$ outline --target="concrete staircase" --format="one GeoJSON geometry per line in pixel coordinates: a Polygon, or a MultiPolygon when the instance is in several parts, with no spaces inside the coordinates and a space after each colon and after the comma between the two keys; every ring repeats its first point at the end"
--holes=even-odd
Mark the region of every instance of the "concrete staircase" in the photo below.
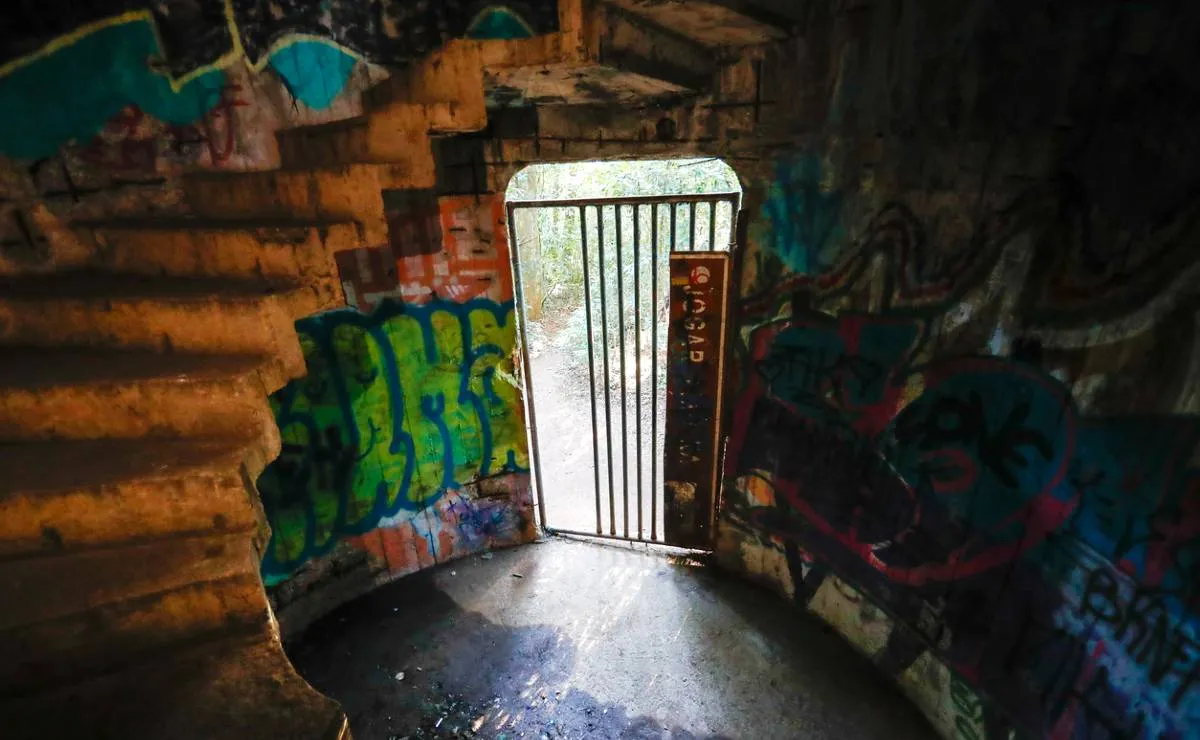
{"type": "Polygon", "coordinates": [[[365,93],[361,117],[277,132],[281,167],[263,172],[195,172],[184,175],[185,215],[149,215],[69,224],[76,243],[47,270],[0,277],[0,728],[4,738],[348,738],[347,720],[338,706],[306,685],[285,657],[259,574],[260,552],[269,534],[254,482],[281,445],[266,396],[305,371],[294,320],[344,303],[333,253],[387,242],[383,190],[432,188],[436,178],[432,138],[486,127],[485,83],[525,87],[526,97],[557,75],[582,90],[572,69],[595,70],[596,85],[646,78],[604,70],[593,3],[562,0],[562,32],[517,42],[455,42],[365,93]]]}
{"type": "Polygon", "coordinates": [[[480,45],[452,45],[367,93],[362,118],[277,132],[282,167],[269,172],[196,172],[183,176],[189,216],[124,218],[70,225],[78,244],[54,271],[0,278],[0,615],[0,720],[5,738],[348,738],[347,720],[337,705],[312,689],[294,672],[283,651],[259,574],[260,550],[269,534],[253,482],[281,445],[266,396],[305,371],[294,320],[344,303],[333,254],[388,239],[381,191],[391,188],[431,188],[436,179],[431,138],[486,126],[480,45]]]}

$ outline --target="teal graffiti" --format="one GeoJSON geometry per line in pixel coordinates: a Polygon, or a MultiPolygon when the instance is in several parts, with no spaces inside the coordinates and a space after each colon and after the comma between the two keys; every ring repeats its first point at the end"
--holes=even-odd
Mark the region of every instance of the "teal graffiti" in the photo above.
{"type": "Polygon", "coordinates": [[[485,9],[478,14],[468,29],[467,38],[484,40],[491,39],[509,40],[529,38],[535,35],[528,23],[514,11],[504,6],[494,6],[485,9]]]}
{"type": "Polygon", "coordinates": [[[279,582],[308,559],[328,552],[343,538],[372,531],[387,518],[414,514],[435,504],[446,493],[478,477],[526,469],[527,459],[520,396],[512,376],[515,339],[513,304],[477,299],[462,304],[438,300],[421,307],[386,299],[370,316],[351,308],[330,312],[297,322],[309,374],[271,397],[283,441],[282,455],[266,469],[258,484],[272,533],[262,568],[268,582],[279,582]]]}
{"type": "Polygon", "coordinates": [[[174,89],[168,76],[156,69],[155,61],[163,57],[152,22],[147,18],[137,18],[98,29],[48,53],[0,69],[0,109],[7,112],[0,120],[0,152],[13,158],[36,159],[51,156],[64,142],[89,140],[130,103],[156,119],[173,124],[187,124],[200,118],[220,101],[226,75],[220,70],[206,71],[174,89]]]}
{"type": "Polygon", "coordinates": [[[336,47],[326,43],[305,40],[294,42],[274,52],[270,58],[270,64],[293,97],[312,109],[322,109],[328,107],[344,88],[357,61],[355,57],[336,47]]]}
{"type": "Polygon", "coordinates": [[[842,196],[823,184],[821,162],[814,154],[778,159],[774,164],[775,175],[762,208],[765,226],[769,229],[768,242],[773,253],[791,270],[802,275],[816,275],[828,270],[834,263],[838,248],[844,243],[846,235],[841,220],[842,196]]]}

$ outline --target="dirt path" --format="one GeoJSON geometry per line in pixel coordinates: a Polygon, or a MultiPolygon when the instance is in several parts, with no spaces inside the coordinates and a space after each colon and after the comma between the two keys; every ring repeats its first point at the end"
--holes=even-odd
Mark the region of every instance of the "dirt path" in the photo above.
{"type": "MultiPolygon", "coordinates": [[[[592,444],[592,412],[586,359],[582,362],[572,359],[580,353],[569,353],[551,346],[540,348],[531,358],[539,455],[549,527],[594,532],[596,527],[595,466],[592,444]]],[[[624,535],[626,523],[622,474],[626,470],[628,491],[629,534],[637,537],[637,469],[636,402],[640,400],[642,424],[642,519],[643,537],[649,539],[652,534],[652,517],[658,517],[657,535],[661,538],[662,497],[660,492],[652,503],[650,421],[652,399],[648,366],[644,367],[641,398],[636,398],[633,366],[629,363],[626,385],[628,434],[622,428],[618,369],[612,368],[610,389],[613,449],[613,479],[615,519],[610,515],[607,450],[602,393],[603,387],[597,387],[601,501],[601,525],[606,534],[614,530],[624,535]]],[[[664,398],[658,398],[660,418],[658,452],[661,478],[662,425],[661,418],[664,398]]]]}

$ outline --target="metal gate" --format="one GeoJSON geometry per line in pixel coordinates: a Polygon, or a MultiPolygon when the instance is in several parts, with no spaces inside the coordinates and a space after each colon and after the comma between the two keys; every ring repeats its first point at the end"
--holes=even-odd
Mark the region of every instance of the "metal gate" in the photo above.
{"type": "Polygon", "coordinates": [[[709,549],[719,475],[721,400],[730,255],[736,236],[740,193],[574,200],[510,201],[507,206],[521,340],[522,367],[539,515],[547,531],[709,549]],[[570,248],[582,274],[589,404],[578,424],[590,426],[594,528],[558,526],[547,520],[546,500],[569,492],[555,490],[555,480],[544,480],[542,464],[549,449],[552,463],[561,453],[561,439],[542,445],[537,418],[538,397],[532,367],[520,244],[530,228],[528,214],[564,209],[578,230],[570,248]]]}

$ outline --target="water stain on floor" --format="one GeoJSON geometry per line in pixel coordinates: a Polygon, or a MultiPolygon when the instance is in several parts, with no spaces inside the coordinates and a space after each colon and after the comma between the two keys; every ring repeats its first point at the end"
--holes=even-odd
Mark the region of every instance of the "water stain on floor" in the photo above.
{"type": "Polygon", "coordinates": [[[657,553],[557,539],[550,542],[460,561],[404,578],[344,607],[318,623],[288,649],[299,671],[318,689],[338,700],[349,715],[355,740],[393,740],[425,738],[515,738],[730,739],[897,740],[935,736],[925,720],[872,665],[822,623],[773,594],[685,559],[671,560],[657,553]]]}

